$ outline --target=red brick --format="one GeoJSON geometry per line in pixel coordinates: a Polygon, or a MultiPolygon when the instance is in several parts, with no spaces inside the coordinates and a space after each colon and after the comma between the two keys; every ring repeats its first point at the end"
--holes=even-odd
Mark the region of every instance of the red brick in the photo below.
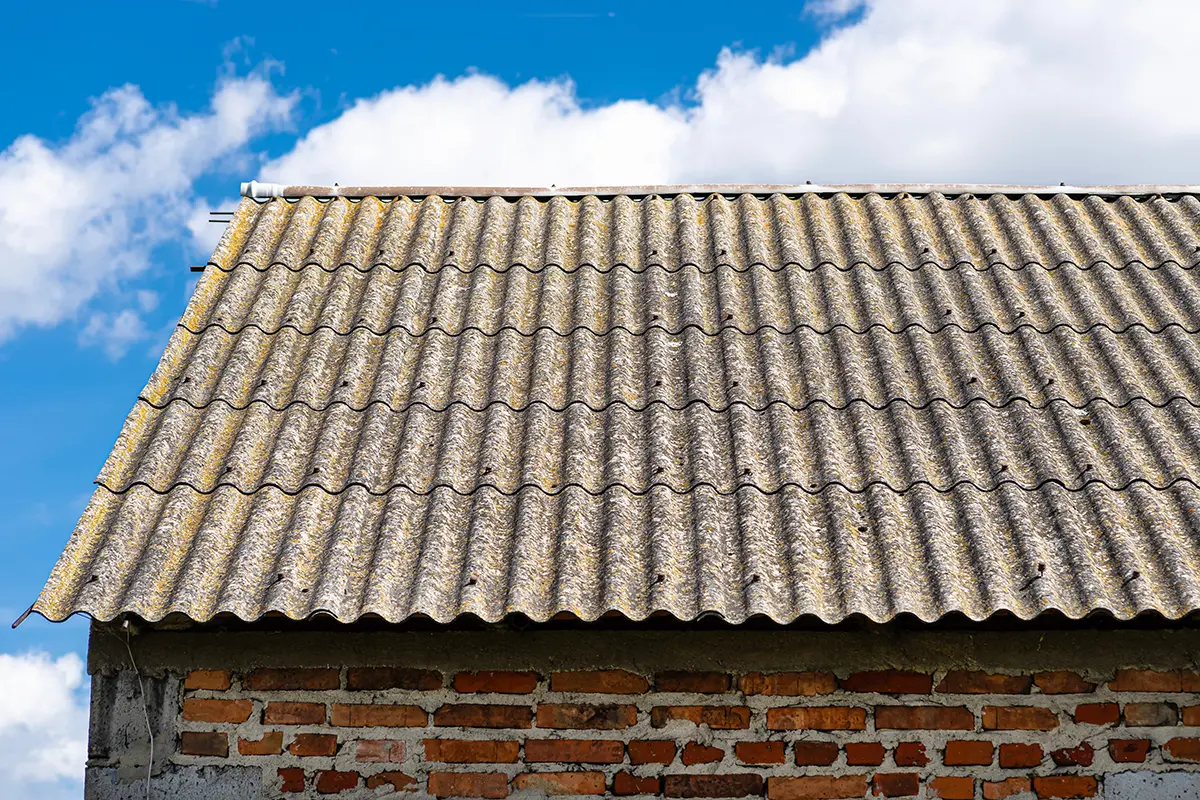
{"type": "Polygon", "coordinates": [[[844,745],[847,766],[878,766],[882,763],[886,755],[886,749],[882,744],[875,742],[851,742],[844,745]]]}
{"type": "Polygon", "coordinates": [[[1057,766],[1080,766],[1087,767],[1092,765],[1094,758],[1094,748],[1088,742],[1083,742],[1071,748],[1062,748],[1051,751],[1050,756],[1057,766]]]}
{"type": "Polygon", "coordinates": [[[1124,707],[1124,715],[1125,725],[1129,727],[1155,727],[1176,725],[1178,718],[1178,710],[1173,704],[1165,703],[1127,703],[1124,707]]]}
{"type": "Polygon", "coordinates": [[[895,670],[856,672],[840,682],[843,690],[854,692],[868,692],[888,694],[929,694],[932,690],[932,676],[925,673],[895,670]]]}
{"type": "Polygon", "coordinates": [[[303,768],[278,768],[277,773],[282,782],[281,791],[287,793],[303,792],[305,789],[305,774],[303,768]]]}
{"type": "Polygon", "coordinates": [[[331,724],[344,727],[422,727],[427,724],[428,716],[424,710],[416,706],[410,705],[376,704],[333,704],[331,711],[331,724]]]}
{"type": "Polygon", "coordinates": [[[517,790],[529,790],[542,792],[548,795],[597,795],[604,794],[606,781],[603,772],[542,772],[520,774],[513,778],[513,788],[517,790]]]}
{"type": "Polygon", "coordinates": [[[771,800],[839,800],[846,798],[860,798],[866,795],[869,785],[867,776],[861,775],[837,776],[770,777],[767,784],[767,797],[771,800]]]}
{"type": "Polygon", "coordinates": [[[210,732],[200,732],[186,731],[181,733],[181,753],[185,755],[218,757],[223,758],[228,756],[229,750],[227,737],[226,733],[210,732]]]}
{"type": "Polygon", "coordinates": [[[653,741],[642,740],[629,742],[627,746],[631,764],[638,765],[651,763],[664,764],[670,764],[674,759],[676,751],[676,745],[674,741],[653,741]]]}
{"type": "Polygon", "coordinates": [[[1111,759],[1117,763],[1141,763],[1146,760],[1151,743],[1148,739],[1113,739],[1108,741],[1108,751],[1111,759]]]}
{"type": "Polygon", "coordinates": [[[715,693],[722,693],[730,691],[732,682],[731,676],[724,673],[714,672],[666,671],[655,674],[654,681],[656,690],[662,692],[715,693]]]}
{"type": "Polygon", "coordinates": [[[1043,694],[1071,694],[1090,693],[1095,690],[1097,684],[1084,680],[1078,673],[1070,671],[1050,671],[1034,673],[1033,682],[1043,694]]]}
{"type": "Polygon", "coordinates": [[[454,689],[461,693],[489,693],[526,694],[535,691],[539,678],[538,673],[530,671],[479,671],[477,672],[459,672],[454,679],[454,689]]]}
{"type": "Polygon", "coordinates": [[[1177,737],[1169,740],[1163,747],[1164,757],[1170,761],[1186,761],[1191,762],[1200,761],[1200,738],[1185,738],[1177,737]]]}
{"type": "Polygon", "coordinates": [[[508,794],[508,777],[501,773],[462,773],[436,772],[428,776],[428,792],[436,797],[505,798],[508,794]]]}
{"type": "Polygon", "coordinates": [[[642,676],[623,670],[600,670],[598,671],[581,671],[552,673],[550,677],[550,690],[557,692],[600,693],[613,694],[639,694],[649,691],[649,681],[642,676]]]}
{"type": "Polygon", "coordinates": [[[361,668],[348,668],[347,673],[347,689],[352,690],[381,690],[396,689],[414,691],[435,691],[443,688],[444,678],[440,672],[422,669],[389,667],[365,667],[361,668]]]}
{"type": "Polygon", "coordinates": [[[661,792],[661,777],[637,777],[625,772],[620,772],[613,776],[613,794],[620,796],[651,794],[657,794],[661,792]]]}
{"type": "Polygon", "coordinates": [[[735,746],[735,753],[738,761],[744,764],[755,765],[784,764],[786,760],[785,743],[780,741],[769,741],[767,742],[738,742],[735,746]]]}
{"type": "Polygon", "coordinates": [[[828,672],[780,672],[778,673],[751,673],[741,676],[738,683],[740,691],[748,695],[787,696],[812,696],[829,694],[837,690],[837,681],[835,676],[828,672]]]}
{"type": "Polygon", "coordinates": [[[926,752],[925,744],[918,742],[901,742],[896,747],[894,754],[894,761],[897,766],[910,766],[925,767],[929,762],[929,758],[926,752]]]}
{"type": "Polygon", "coordinates": [[[526,739],[524,761],[534,762],[585,763],[599,764],[620,763],[624,760],[625,748],[622,742],[615,740],[569,740],[547,739],[526,739]]]}
{"type": "Polygon", "coordinates": [[[681,754],[681,762],[686,766],[708,763],[720,762],[724,757],[725,753],[721,748],[703,745],[696,742],[688,742],[684,747],[681,754]]]}
{"type": "Polygon", "coordinates": [[[1032,792],[1032,786],[1029,778],[1020,778],[1014,777],[997,782],[985,781],[983,785],[983,797],[987,800],[1001,800],[1017,794],[1032,792]]]}
{"type": "Polygon", "coordinates": [[[1062,776],[1033,777],[1033,788],[1038,798],[1087,798],[1095,796],[1098,786],[1097,780],[1089,776],[1066,775],[1062,776]]]}
{"type": "Polygon", "coordinates": [[[334,756],[337,752],[337,736],[328,734],[298,733],[288,748],[289,753],[296,756],[316,757],[321,756],[334,756]]]}
{"type": "Polygon", "coordinates": [[[943,776],[932,779],[928,784],[933,796],[945,800],[974,800],[975,796],[974,787],[974,779],[970,777],[952,776],[943,776]]]}
{"type": "Polygon", "coordinates": [[[1078,705],[1075,710],[1073,716],[1074,722],[1078,724],[1101,725],[1108,725],[1117,724],[1120,720],[1120,706],[1115,703],[1091,703],[1078,705]]]}
{"type": "Polygon", "coordinates": [[[615,730],[627,728],[637,723],[637,708],[632,705],[604,704],[539,704],[537,711],[537,726],[542,728],[565,729],[615,730]]]}
{"type": "Polygon", "coordinates": [[[948,672],[935,689],[940,693],[969,694],[1027,694],[1031,692],[1032,680],[1030,676],[995,674],[979,671],[968,671],[956,670],[948,672]]]}
{"type": "Polygon", "coordinates": [[[1058,727],[1059,721],[1054,712],[1045,707],[1015,706],[1000,707],[994,706],[984,706],[982,714],[982,722],[984,730],[1052,730],[1058,727]]]}
{"type": "Polygon", "coordinates": [[[238,752],[242,755],[278,755],[282,753],[284,737],[282,731],[266,731],[259,740],[239,739],[238,744],[238,752]]]}
{"type": "Polygon", "coordinates": [[[406,746],[403,741],[386,739],[370,739],[357,741],[355,755],[356,760],[362,762],[389,763],[398,763],[404,761],[406,756],[406,746]]]}
{"type": "Polygon", "coordinates": [[[526,706],[472,704],[444,704],[435,711],[433,717],[433,725],[440,727],[468,727],[497,729],[502,728],[511,728],[526,729],[532,727],[533,710],[526,706]]]}
{"type": "Polygon", "coordinates": [[[283,735],[282,731],[266,731],[259,740],[238,739],[238,752],[242,755],[278,755],[282,753],[283,735]]]}
{"type": "Polygon", "coordinates": [[[360,776],[357,772],[330,770],[321,770],[316,773],[314,784],[318,793],[325,794],[335,794],[357,788],[360,776]]]}
{"type": "Polygon", "coordinates": [[[1000,744],[999,753],[999,763],[1002,768],[1010,769],[1019,768],[1031,768],[1040,765],[1044,757],[1043,748],[1038,744],[1012,743],[1000,744]]]}
{"type": "Polygon", "coordinates": [[[651,727],[659,728],[664,727],[673,720],[686,720],[698,725],[705,725],[713,729],[745,729],[749,727],[750,719],[750,711],[748,707],[740,706],[658,706],[651,710],[651,727]]]}
{"type": "Polygon", "coordinates": [[[1200,726],[1200,706],[1189,706],[1181,709],[1182,717],[1182,724],[1186,726],[1200,726]]]}
{"type": "Polygon", "coordinates": [[[323,724],[326,720],[326,709],[324,704],[317,703],[277,701],[267,703],[263,713],[263,724],[297,725],[302,724],[323,724]]]}
{"type": "Polygon", "coordinates": [[[424,739],[425,759],[432,762],[457,763],[517,763],[521,744],[517,741],[485,740],[424,739]]]}
{"type": "Polygon", "coordinates": [[[836,706],[832,707],[814,707],[771,708],[767,712],[767,728],[771,730],[820,730],[825,731],[848,730],[866,730],[866,710],[862,708],[836,706]]]}
{"type": "Polygon", "coordinates": [[[909,707],[903,706],[876,706],[875,711],[875,724],[877,730],[973,730],[975,726],[974,714],[964,707],[922,706],[909,707]]]}
{"type": "Polygon", "coordinates": [[[241,723],[248,720],[252,711],[252,704],[250,700],[235,700],[187,698],[183,700],[182,713],[183,719],[189,721],[216,723],[241,723]]]}
{"type": "Polygon", "coordinates": [[[878,773],[874,777],[874,794],[886,797],[903,797],[916,795],[920,789],[920,781],[917,773],[894,773],[890,774],[878,773]]]}
{"type": "Polygon", "coordinates": [[[370,791],[385,786],[389,786],[396,792],[408,790],[410,787],[414,787],[417,782],[415,778],[404,773],[396,771],[385,771],[368,776],[365,783],[370,791]]]}
{"type": "Polygon", "coordinates": [[[280,669],[272,668],[259,668],[251,671],[243,677],[243,688],[250,691],[287,690],[330,690],[340,688],[340,670],[336,668],[309,669],[293,668],[280,669]]]}
{"type": "Polygon", "coordinates": [[[1194,693],[1200,691],[1200,671],[1188,670],[1180,671],[1181,679],[1181,691],[1194,693]]]}
{"type": "Polygon", "coordinates": [[[206,690],[221,691],[228,690],[231,685],[231,673],[226,670],[192,670],[187,674],[184,684],[185,690],[206,690]]]}
{"type": "Polygon", "coordinates": [[[1178,671],[1162,672],[1149,670],[1127,669],[1118,669],[1114,679],[1108,684],[1111,691],[1127,692],[1182,692],[1182,676],[1178,671]]]}
{"type": "Polygon", "coordinates": [[[689,798],[696,797],[718,797],[722,798],[761,795],[763,791],[763,779],[758,774],[744,774],[714,775],[665,775],[664,790],[665,796],[689,798]]]}
{"type": "Polygon", "coordinates": [[[968,741],[961,740],[957,741],[948,741],[943,756],[943,763],[948,766],[980,766],[991,765],[994,757],[994,744],[989,741],[972,740],[968,741]]]}
{"type": "Polygon", "coordinates": [[[800,766],[830,766],[837,760],[839,753],[838,745],[834,742],[796,741],[794,745],[795,763],[800,766]]]}

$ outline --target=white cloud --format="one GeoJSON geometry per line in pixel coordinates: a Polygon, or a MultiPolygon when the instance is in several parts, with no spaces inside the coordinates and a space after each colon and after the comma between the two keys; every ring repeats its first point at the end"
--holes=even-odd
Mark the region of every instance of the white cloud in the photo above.
{"type": "Polygon", "coordinates": [[[137,304],[142,311],[147,312],[151,312],[156,309],[159,303],[159,298],[156,292],[145,289],[136,291],[137,304]]]}
{"type": "Polygon", "coordinates": [[[78,342],[84,346],[100,347],[111,360],[116,361],[123,357],[132,345],[149,337],[149,332],[141,316],[132,307],[113,313],[101,311],[92,313],[78,335],[78,342]]]}
{"type": "MultiPolygon", "coordinates": [[[[1183,0],[1059,0],[1050,4],[1012,0],[813,0],[807,15],[828,25],[821,46],[797,58],[781,52],[766,58],[726,50],[693,86],[658,104],[632,99],[594,107],[580,101],[568,80],[507,85],[481,73],[395,88],[357,102],[335,120],[308,131],[289,153],[262,167],[260,178],[283,183],[518,185],[571,185],[694,182],[955,182],[1070,183],[1145,182],[1200,183],[1200,104],[1192,101],[1190,42],[1200,38],[1200,4],[1183,0]]],[[[247,150],[255,135],[290,124],[297,95],[281,95],[262,69],[242,78],[227,74],[217,85],[208,110],[192,114],[149,103],[134,86],[121,87],[102,95],[63,144],[24,135],[0,153],[0,343],[17,329],[85,315],[83,342],[107,330],[125,337],[104,345],[111,355],[145,337],[144,304],[117,311],[88,309],[92,299],[146,268],[156,245],[183,238],[209,249],[219,234],[192,188],[197,177],[232,163],[248,174],[258,159],[247,150]]],[[[227,58],[241,57],[242,42],[234,41],[227,58]]]]}
{"type": "MultiPolygon", "coordinates": [[[[159,296],[155,291],[140,288],[128,299],[133,302],[133,306],[114,312],[99,310],[91,312],[77,335],[78,344],[85,347],[98,347],[113,361],[119,361],[135,343],[154,340],[156,349],[148,355],[153,358],[162,352],[163,347],[156,347],[160,343],[165,345],[166,339],[148,329],[144,316],[156,310],[159,304],[159,296]]],[[[168,331],[173,330],[174,322],[165,326],[168,331]]]]}
{"type": "Polygon", "coordinates": [[[45,653],[30,652],[16,655],[0,653],[0,786],[4,786],[4,796],[19,800],[25,798],[78,797],[81,793],[87,746],[88,684],[81,658],[73,652],[54,660],[45,653]]]}
{"type": "Polygon", "coordinates": [[[1193,102],[1191,42],[1200,37],[1200,4],[1184,0],[1059,0],[1049,4],[1020,0],[825,0],[809,7],[817,17],[834,22],[821,46],[797,59],[724,52],[692,89],[687,103],[627,101],[593,108],[581,105],[569,81],[508,86],[482,74],[398,88],[359,102],[335,120],[308,132],[291,152],[262,169],[262,179],[281,183],[563,185],[677,182],[839,182],[942,181],[1037,183],[1200,182],[1200,104],[1193,102]]]}
{"type": "MultiPolygon", "coordinates": [[[[247,142],[262,131],[288,124],[295,97],[279,95],[261,70],[246,77],[226,76],[218,83],[207,112],[188,115],[171,106],[152,106],[133,85],[114,89],[98,98],[67,141],[58,145],[30,135],[20,137],[0,154],[0,342],[23,325],[52,325],[75,314],[97,293],[146,268],[154,246],[185,235],[195,201],[191,187],[198,176],[244,151],[247,142]]],[[[117,314],[113,319],[128,326],[133,323],[117,314]]]]}
{"type": "Polygon", "coordinates": [[[688,129],[681,113],[640,101],[621,101],[595,109],[581,109],[570,82],[531,82],[512,88],[489,76],[473,74],[452,81],[440,78],[422,87],[402,87],[356,103],[334,121],[311,130],[288,155],[263,170],[266,175],[298,183],[311,180],[344,185],[378,183],[483,185],[510,182],[528,184],[589,180],[589,176],[613,182],[668,179],[672,148],[679,145],[688,129]]]}
{"type": "MultiPolygon", "coordinates": [[[[214,251],[226,225],[214,223],[209,213],[217,209],[201,199],[194,203],[185,224],[188,229],[190,235],[198,250],[203,252],[205,257],[214,251]]],[[[226,218],[221,216],[222,221],[226,218]]]]}

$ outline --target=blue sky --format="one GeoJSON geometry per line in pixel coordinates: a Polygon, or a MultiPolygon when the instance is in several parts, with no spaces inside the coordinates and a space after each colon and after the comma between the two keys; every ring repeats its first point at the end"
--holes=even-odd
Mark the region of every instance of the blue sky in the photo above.
{"type": "MultiPolygon", "coordinates": [[[[270,5],[182,2],[132,3],[123,10],[106,4],[73,3],[69,12],[32,4],[16,7],[0,41],[12,61],[32,65],[27,75],[0,85],[0,105],[23,113],[0,115],[0,140],[6,144],[30,134],[54,145],[68,140],[95,99],[114,87],[133,83],[152,105],[173,104],[184,114],[204,111],[218,77],[232,70],[244,74],[267,63],[278,94],[297,94],[297,108],[288,128],[255,139],[254,150],[272,157],[288,152],[299,133],[337,117],[352,100],[393,88],[476,71],[510,83],[571,78],[585,107],[633,97],[653,101],[693,84],[701,71],[711,67],[722,47],[805,50],[818,38],[817,22],[792,3],[756,3],[750,14],[723,3],[682,16],[665,3],[533,3],[479,4],[480,12],[447,14],[438,4],[411,4],[399,15],[393,3],[355,3],[354,13],[331,13],[328,4],[313,4],[308,12],[281,14],[270,5]]],[[[72,316],[55,325],[24,328],[0,344],[0,394],[6,446],[0,449],[0,503],[8,510],[0,524],[0,613],[11,621],[32,602],[90,494],[92,482],[186,301],[193,277],[186,268],[206,257],[186,233],[155,248],[148,268],[114,294],[153,291],[155,308],[141,313],[152,335],[112,358],[101,343],[79,343],[88,314],[72,316]]],[[[87,623],[79,620],[56,626],[34,617],[0,641],[3,651],[40,647],[54,654],[83,650],[87,623]]],[[[253,177],[252,171],[218,168],[195,176],[195,193],[220,210],[236,206],[238,181],[253,177]]],[[[97,298],[93,307],[111,312],[130,298],[97,298]]]]}
{"type": "MultiPolygon", "coordinates": [[[[478,72],[515,86],[533,79],[574,81],[581,106],[603,106],[619,99],[657,100],[692,84],[724,47],[807,49],[819,33],[792,3],[759,3],[749,15],[720,4],[680,17],[664,3],[479,3],[476,13],[438,11],[440,4],[355,3],[353,13],[332,13],[328,3],[291,6],[297,13],[280,13],[275,5],[162,1],[122,4],[16,4],[6,9],[0,42],[11,63],[28,65],[24,73],[0,83],[0,108],[21,110],[0,115],[0,164],[15,172],[14,148],[21,137],[35,137],[52,152],[69,148],[87,114],[114,88],[132,85],[150,106],[186,117],[208,112],[217,82],[234,76],[268,75],[274,94],[295,101],[287,120],[202,168],[191,171],[183,194],[150,200],[226,210],[235,206],[238,181],[256,177],[255,165],[288,152],[302,133],[338,117],[354,100],[399,87],[478,72]]],[[[34,599],[92,491],[92,482],[186,301],[194,278],[187,265],[204,262],[210,241],[199,241],[179,227],[151,241],[142,265],[125,278],[103,280],[81,300],[0,334],[0,505],[0,616],[6,624],[0,636],[0,668],[7,684],[30,700],[28,707],[10,697],[11,718],[0,712],[0,750],[18,750],[27,763],[64,745],[79,757],[86,734],[81,658],[86,651],[87,621],[81,617],[56,625],[34,616],[13,632],[6,628],[34,599]],[[136,335],[106,345],[114,321],[126,307],[137,313],[136,335]],[[34,719],[32,731],[14,723],[18,708],[34,719]]],[[[32,796],[78,796],[82,761],[76,764],[3,776],[8,789],[32,796]]],[[[0,251],[15,263],[8,268],[36,274],[41,265],[20,243],[0,251]]],[[[80,211],[50,202],[45,214],[72,215],[80,211]]],[[[155,213],[134,198],[135,214],[155,213]]],[[[66,271],[80,254],[60,256],[66,271]]],[[[121,212],[121,203],[101,212],[121,212]]]]}
{"type": "MultiPolygon", "coordinates": [[[[1193,103],[1191,45],[1200,35],[1200,4],[1159,0],[1140,4],[1085,0],[1039,3],[1016,0],[834,0],[748,3],[538,2],[423,4],[237,3],[158,0],[138,3],[8,4],[0,38],[8,67],[0,91],[0,242],[0,617],[11,622],[33,601],[91,492],[93,480],[187,300],[193,278],[187,265],[204,262],[221,228],[206,222],[208,210],[234,208],[240,180],[341,183],[570,185],[700,181],[761,182],[977,181],[1031,184],[1155,182],[1200,184],[1200,107],[1193,103]]],[[[0,691],[33,699],[42,716],[27,725],[0,711],[0,754],[83,742],[80,661],[86,647],[86,621],[52,624],[36,617],[0,636],[0,691]]],[[[81,761],[65,770],[0,775],[0,782],[39,797],[77,794],[81,761]]]]}

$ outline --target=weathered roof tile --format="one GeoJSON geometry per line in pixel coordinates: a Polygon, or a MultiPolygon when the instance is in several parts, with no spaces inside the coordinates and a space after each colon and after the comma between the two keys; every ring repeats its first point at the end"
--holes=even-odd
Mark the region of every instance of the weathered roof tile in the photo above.
{"type": "Polygon", "coordinates": [[[1111,613],[1122,619],[1150,610],[1175,618],[1200,609],[1200,270],[1200,204],[1195,197],[809,195],[407,199],[242,202],[99,478],[97,491],[34,609],[55,620],[80,611],[105,620],[129,611],[145,617],[332,613],[337,619],[527,615],[540,620],[568,611],[590,620],[614,609],[636,619],[663,610],[686,620],[711,611],[735,623],[760,614],[776,620],[917,617],[1111,613]]]}

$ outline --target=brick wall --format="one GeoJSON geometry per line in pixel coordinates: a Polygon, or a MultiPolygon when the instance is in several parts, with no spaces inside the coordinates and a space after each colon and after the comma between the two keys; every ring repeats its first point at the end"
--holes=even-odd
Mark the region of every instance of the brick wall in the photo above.
{"type": "Polygon", "coordinates": [[[1069,671],[1010,673],[972,671],[740,672],[589,670],[555,671],[443,671],[411,668],[349,667],[190,671],[185,675],[174,765],[261,767],[266,796],[352,796],[393,791],[485,798],[547,794],[690,797],[847,798],[864,796],[966,798],[1082,798],[1103,796],[1106,775],[1133,770],[1180,773],[1200,770],[1200,673],[1125,669],[1098,676],[1069,671]]]}

